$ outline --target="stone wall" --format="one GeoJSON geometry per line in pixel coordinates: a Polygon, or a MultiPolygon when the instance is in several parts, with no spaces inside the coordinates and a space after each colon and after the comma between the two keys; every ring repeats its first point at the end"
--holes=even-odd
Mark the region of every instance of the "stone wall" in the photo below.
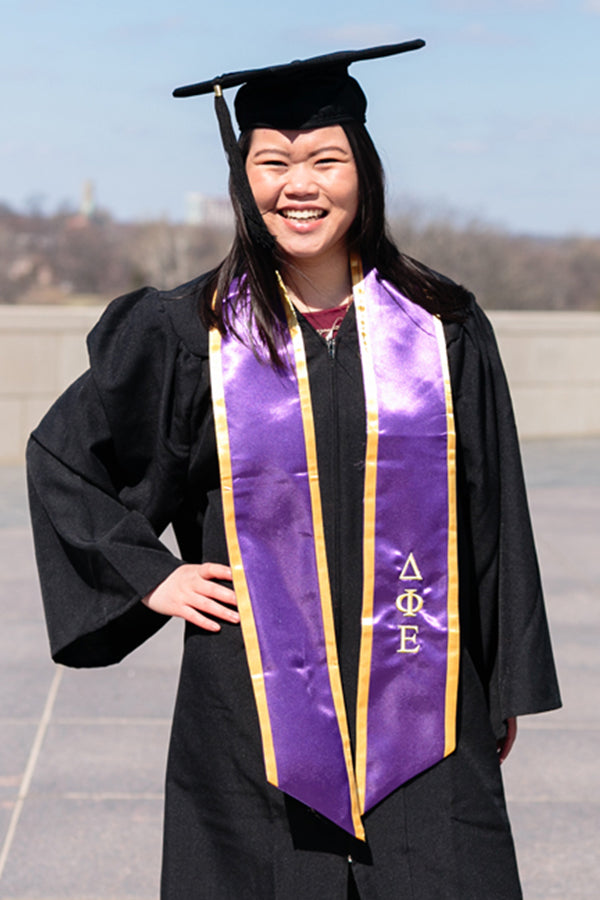
{"type": "MultiPolygon", "coordinates": [[[[521,437],[543,437],[600,434],[600,313],[568,312],[496,312],[489,315],[495,327],[512,392],[521,437]]],[[[99,307],[26,307],[0,306],[0,464],[22,461],[26,437],[58,394],[87,367],[87,359],[84,338],[103,310],[99,307]]]]}
{"type": "Polygon", "coordinates": [[[27,436],[54,400],[87,366],[85,336],[103,311],[100,307],[0,306],[0,420],[2,424],[0,435],[0,463],[22,461],[27,436]]]}
{"type": "Polygon", "coordinates": [[[600,313],[588,312],[570,312],[498,311],[489,314],[496,333],[512,394],[519,431],[523,438],[596,435],[600,434],[600,313]]]}

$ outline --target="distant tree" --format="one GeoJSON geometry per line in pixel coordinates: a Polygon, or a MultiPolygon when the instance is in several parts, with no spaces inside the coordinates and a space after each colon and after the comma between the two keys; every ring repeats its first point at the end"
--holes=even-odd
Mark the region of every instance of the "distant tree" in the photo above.
{"type": "Polygon", "coordinates": [[[419,222],[409,216],[394,220],[392,230],[401,249],[466,286],[475,293],[484,307],[491,309],[577,309],[600,310],[600,239],[549,239],[514,235],[478,222],[468,223],[460,227],[447,220],[419,222]]]}

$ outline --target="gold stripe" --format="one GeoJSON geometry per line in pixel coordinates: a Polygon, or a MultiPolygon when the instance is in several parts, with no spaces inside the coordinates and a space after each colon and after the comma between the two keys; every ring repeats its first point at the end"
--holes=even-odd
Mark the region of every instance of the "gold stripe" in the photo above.
{"type": "Polygon", "coordinates": [[[350,738],[338,659],[324,532],[318,470],[315,433],[307,365],[302,337],[293,306],[290,300],[281,276],[277,272],[294,352],[306,448],[308,476],[311,501],[316,558],[330,685],[343,748],[350,795],[352,819],[356,837],[365,841],[364,828],[360,817],[359,804],[353,767],[350,738]]]}
{"type": "Polygon", "coordinates": [[[361,261],[357,255],[353,254],[351,260],[353,287],[359,337],[362,347],[363,378],[366,402],[367,430],[365,465],[363,540],[363,589],[361,623],[361,636],[356,714],[356,773],[361,812],[365,812],[366,793],[368,705],[369,696],[373,634],[373,613],[375,570],[375,528],[377,467],[379,430],[377,388],[373,361],[367,328],[366,299],[361,261]]]}
{"type": "Polygon", "coordinates": [[[450,378],[445,337],[442,323],[437,316],[434,320],[443,374],[446,406],[447,434],[448,506],[448,592],[447,607],[448,629],[446,689],[445,704],[445,743],[444,756],[449,755],[456,747],[456,725],[460,646],[459,637],[458,584],[457,521],[456,496],[456,439],[450,378]]]}
{"type": "Polygon", "coordinates": [[[232,471],[222,368],[221,333],[214,327],[210,332],[210,375],[220,472],[221,488],[227,544],[245,647],[259,719],[267,781],[278,787],[278,779],[275,752],[266,693],[260,648],[239,542],[235,518],[232,471]]]}

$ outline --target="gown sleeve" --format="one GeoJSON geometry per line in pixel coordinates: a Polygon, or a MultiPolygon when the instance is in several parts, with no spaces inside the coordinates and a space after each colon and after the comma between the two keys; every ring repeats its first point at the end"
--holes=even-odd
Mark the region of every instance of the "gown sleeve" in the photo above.
{"type": "Polygon", "coordinates": [[[198,393],[207,390],[204,361],[187,350],[173,329],[160,294],[148,288],[113,301],[88,338],[90,368],[57,401],[30,437],[27,454],[29,495],[36,554],[53,660],[80,668],[116,663],[161,627],[167,619],[149,609],[139,601],[182,563],[158,538],[181,505],[186,483],[192,421],[198,393]]]}
{"type": "Polygon", "coordinates": [[[510,395],[492,327],[482,310],[474,302],[466,323],[446,326],[457,429],[459,514],[459,555],[461,586],[461,618],[465,631],[464,637],[488,693],[491,720],[497,736],[502,735],[506,718],[557,708],[561,705],[525,488],[521,459],[510,395]]]}

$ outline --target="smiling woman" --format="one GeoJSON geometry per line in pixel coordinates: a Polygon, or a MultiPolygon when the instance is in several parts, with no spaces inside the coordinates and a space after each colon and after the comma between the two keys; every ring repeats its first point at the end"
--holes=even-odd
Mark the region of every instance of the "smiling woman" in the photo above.
{"type": "MultiPolygon", "coordinates": [[[[186,620],[186,636],[167,772],[162,900],[307,900],[410,897],[414,900],[517,900],[521,893],[499,769],[516,736],[516,716],[556,707],[559,699],[508,391],[491,328],[469,292],[400,252],[386,231],[382,164],[364,126],[366,99],[346,67],[356,59],[390,55],[423,46],[417,41],[214,79],[215,100],[230,164],[236,232],[231,250],[219,268],[169,293],[147,288],[114,301],[89,337],[90,370],[62,396],[31,437],[29,456],[31,509],[53,658],[70,666],[116,663],[175,615],[186,620]],[[242,84],[235,103],[241,138],[234,137],[221,89],[242,84]],[[159,539],[172,522],[183,559],[176,558],[159,539]]],[[[181,93],[205,93],[206,82],[181,93]]]]}

